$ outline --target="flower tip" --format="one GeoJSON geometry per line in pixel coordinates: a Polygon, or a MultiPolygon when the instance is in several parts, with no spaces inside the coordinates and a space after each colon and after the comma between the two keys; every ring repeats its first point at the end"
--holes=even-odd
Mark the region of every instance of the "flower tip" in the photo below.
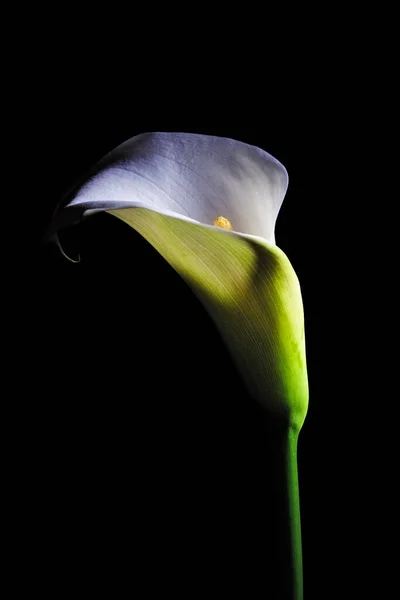
{"type": "Polygon", "coordinates": [[[218,216],[214,221],[213,225],[227,230],[233,230],[232,224],[231,224],[229,220],[222,216],[218,216]]]}

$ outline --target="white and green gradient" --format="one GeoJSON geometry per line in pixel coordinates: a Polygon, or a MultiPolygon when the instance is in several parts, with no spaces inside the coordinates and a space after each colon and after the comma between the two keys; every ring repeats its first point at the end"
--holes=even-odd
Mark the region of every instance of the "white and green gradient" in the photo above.
{"type": "Polygon", "coordinates": [[[106,211],[133,227],[157,250],[191,287],[214,321],[250,394],[265,410],[268,417],[283,423],[287,433],[276,455],[283,456],[282,467],[285,471],[287,514],[291,551],[289,560],[291,564],[293,600],[302,599],[301,537],[296,452],[298,435],[307,413],[308,394],[303,307],[299,281],[287,257],[275,244],[274,232],[276,220],[288,185],[287,171],[276,159],[262,150],[234,140],[193,134],[152,133],[138,136],[124,143],[101,160],[83,183],[72,192],[55,215],[48,236],[55,238],[59,229],[99,211],[106,211]],[[233,226],[232,232],[212,225],[218,216],[226,217],[233,226]]]}
{"type": "Polygon", "coordinates": [[[303,310],[299,283],[287,257],[276,246],[216,228],[207,228],[145,209],[129,208],[109,211],[139,232],[169,263],[185,280],[203,304],[215,323],[228,349],[252,396],[270,412],[284,418],[292,426],[299,430],[303,423],[306,414],[308,397],[304,334],[303,310]]]}

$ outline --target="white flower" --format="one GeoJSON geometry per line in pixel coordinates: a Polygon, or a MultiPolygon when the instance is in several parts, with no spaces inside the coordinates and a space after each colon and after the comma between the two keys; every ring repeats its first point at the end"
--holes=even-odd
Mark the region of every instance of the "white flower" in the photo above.
{"type": "Polygon", "coordinates": [[[150,133],[138,136],[124,143],[104,157],[81,184],[71,193],[56,213],[49,229],[48,236],[56,238],[58,230],[98,211],[106,211],[126,222],[148,240],[192,288],[214,321],[251,395],[263,406],[270,417],[283,424],[284,436],[277,440],[277,459],[282,462],[288,533],[288,570],[293,599],[302,600],[302,558],[296,450],[298,434],[306,416],[308,395],[303,309],[299,282],[287,257],[275,244],[274,226],[288,185],[287,172],[278,161],[261,149],[230,139],[181,133],[150,133]]]}
{"type": "Polygon", "coordinates": [[[192,288],[215,322],[251,394],[270,412],[282,418],[298,432],[307,412],[308,396],[302,300],[298,280],[285,254],[275,246],[274,226],[288,185],[287,171],[277,160],[261,149],[230,139],[186,133],[146,133],[126,141],[104,157],[81,184],[69,195],[56,213],[49,230],[49,236],[54,236],[58,230],[98,211],[107,211],[129,224],[151,243],[192,288]],[[231,224],[232,230],[213,225],[220,216],[231,224]]]}

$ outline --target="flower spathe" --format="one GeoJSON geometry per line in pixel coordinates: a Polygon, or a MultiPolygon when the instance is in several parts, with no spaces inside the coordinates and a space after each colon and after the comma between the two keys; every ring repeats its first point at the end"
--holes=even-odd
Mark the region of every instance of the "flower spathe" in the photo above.
{"type": "Polygon", "coordinates": [[[63,203],[68,212],[60,212],[53,226],[72,223],[79,213],[127,207],[141,207],[212,226],[216,218],[223,216],[233,223],[236,232],[260,237],[270,242],[275,243],[274,232],[276,219],[287,189],[288,177],[285,168],[273,157],[259,148],[231,139],[194,134],[174,133],[145,133],[128,140],[110,152],[97,163],[85,181],[69,195],[68,202],[63,203]]]}
{"type": "Polygon", "coordinates": [[[88,175],[85,181],[70,193],[56,213],[49,229],[49,236],[55,235],[58,230],[96,212],[105,211],[125,221],[149,241],[192,288],[213,319],[250,393],[270,412],[282,417],[298,430],[304,421],[308,403],[308,390],[305,351],[303,310],[299,283],[287,257],[275,244],[274,230],[276,221],[288,184],[286,169],[273,157],[259,148],[230,139],[186,133],[146,133],[126,141],[104,157],[88,175]]]}

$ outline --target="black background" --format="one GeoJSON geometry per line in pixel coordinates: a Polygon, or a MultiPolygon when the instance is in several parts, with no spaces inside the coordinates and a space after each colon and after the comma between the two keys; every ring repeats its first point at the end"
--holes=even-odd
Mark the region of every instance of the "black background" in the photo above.
{"type": "MultiPolygon", "coordinates": [[[[133,592],[159,584],[168,594],[172,588],[161,575],[161,562],[175,561],[179,574],[188,571],[170,550],[176,537],[165,480],[166,465],[175,464],[172,489],[181,490],[189,479],[209,491],[214,485],[223,509],[211,520],[214,502],[200,504],[212,523],[203,530],[213,559],[226,552],[234,565],[222,583],[235,587],[235,577],[251,544],[234,544],[232,532],[245,529],[245,515],[251,514],[262,539],[273,549],[276,539],[268,539],[262,519],[268,502],[261,481],[268,487],[266,435],[256,430],[261,420],[243,389],[207,316],[180,280],[139,237],[105,214],[81,227],[81,265],[67,264],[52,247],[38,244],[58,200],[73,181],[108,150],[138,132],[155,130],[190,131],[227,135],[262,146],[285,164],[290,176],[289,189],[277,223],[277,243],[287,253],[300,278],[304,298],[310,390],[310,410],[300,436],[299,459],[304,556],[305,598],[363,597],[360,587],[383,598],[394,566],[391,540],[397,511],[396,471],[387,458],[396,456],[396,364],[389,368],[394,317],[387,300],[396,300],[394,272],[385,273],[388,243],[387,226],[392,219],[395,194],[387,198],[380,187],[387,176],[391,144],[373,145],[372,123],[392,140],[393,123],[385,124],[387,98],[375,83],[366,49],[351,37],[356,56],[350,58],[341,31],[349,15],[337,12],[342,24],[329,36],[332,12],[311,19],[302,7],[302,20],[284,5],[284,18],[263,17],[250,6],[222,13],[223,22],[216,24],[216,11],[196,7],[192,14],[179,12],[174,30],[168,4],[163,16],[150,4],[151,16],[132,15],[116,6],[90,9],[87,24],[82,11],[66,7],[56,12],[20,9],[14,22],[5,21],[11,40],[5,53],[2,125],[6,158],[3,168],[2,232],[8,242],[3,257],[4,406],[13,412],[3,420],[6,440],[4,462],[11,472],[11,483],[4,486],[13,506],[4,518],[13,530],[8,556],[17,570],[12,583],[55,598],[69,588],[76,591],[80,575],[85,575],[85,589],[103,588],[108,580],[112,597],[126,581],[133,592]],[[153,514],[155,533],[170,524],[170,545],[148,533],[153,553],[144,550],[143,513],[153,514]],[[226,543],[221,553],[211,524],[222,520],[225,513],[226,543]],[[126,301],[125,315],[140,315],[129,329],[118,321],[122,309],[116,298],[126,301]],[[136,378],[128,389],[125,376],[115,380],[115,365],[136,378]],[[364,65],[368,74],[366,87],[356,94],[364,65]],[[391,340],[374,344],[374,328],[391,340]],[[286,22],[291,12],[297,37],[286,22]],[[373,89],[386,104],[382,112],[373,89]],[[142,484],[154,472],[152,486],[142,484]],[[113,522],[118,535],[111,543],[113,522]],[[107,22],[96,23],[100,12],[107,22]],[[238,14],[238,27],[229,20],[238,14]],[[368,197],[375,182],[379,190],[368,197]]],[[[198,511],[189,501],[188,543],[201,538],[198,511]]],[[[177,572],[170,568],[170,579],[177,588],[177,572]]],[[[386,64],[377,54],[374,60],[379,69],[386,64]]],[[[259,597],[249,591],[241,597],[259,597]]]]}
{"type": "MultiPolygon", "coordinates": [[[[247,561],[257,564],[244,533],[249,518],[255,529],[263,532],[267,484],[263,480],[264,443],[259,411],[248,397],[207,314],[180,278],[139,235],[109,215],[101,214],[85,222],[73,235],[82,256],[79,265],[67,263],[53,246],[39,244],[54,207],[66,189],[100,157],[126,139],[144,131],[188,131],[231,137],[263,147],[286,166],[291,182],[276,227],[276,243],[287,253],[301,281],[305,311],[307,354],[310,389],[310,409],[298,443],[306,598],[319,598],[321,580],[329,580],[331,567],[326,560],[330,523],[326,518],[329,479],[323,468],[332,452],[319,380],[321,303],[322,294],[318,252],[321,230],[320,195],[309,156],[319,152],[317,124],[304,120],[262,117],[251,127],[218,126],[212,119],[157,117],[135,111],[134,102],[89,104],[74,100],[49,103],[49,114],[42,109],[33,167],[37,180],[34,208],[27,202],[30,219],[31,249],[24,262],[28,267],[29,304],[24,334],[31,403],[23,417],[29,432],[29,448],[24,465],[27,489],[33,501],[26,521],[33,547],[40,538],[40,558],[62,582],[82,572],[96,579],[110,577],[112,587],[132,576],[133,587],[168,585],[178,593],[179,586],[186,593],[218,572],[222,587],[233,575],[220,556],[236,570],[247,561]],[[205,547],[211,562],[205,566],[199,557],[198,547],[205,547]],[[183,573],[191,582],[185,589],[183,573]]],[[[255,580],[267,572],[261,560],[255,580]]]]}

